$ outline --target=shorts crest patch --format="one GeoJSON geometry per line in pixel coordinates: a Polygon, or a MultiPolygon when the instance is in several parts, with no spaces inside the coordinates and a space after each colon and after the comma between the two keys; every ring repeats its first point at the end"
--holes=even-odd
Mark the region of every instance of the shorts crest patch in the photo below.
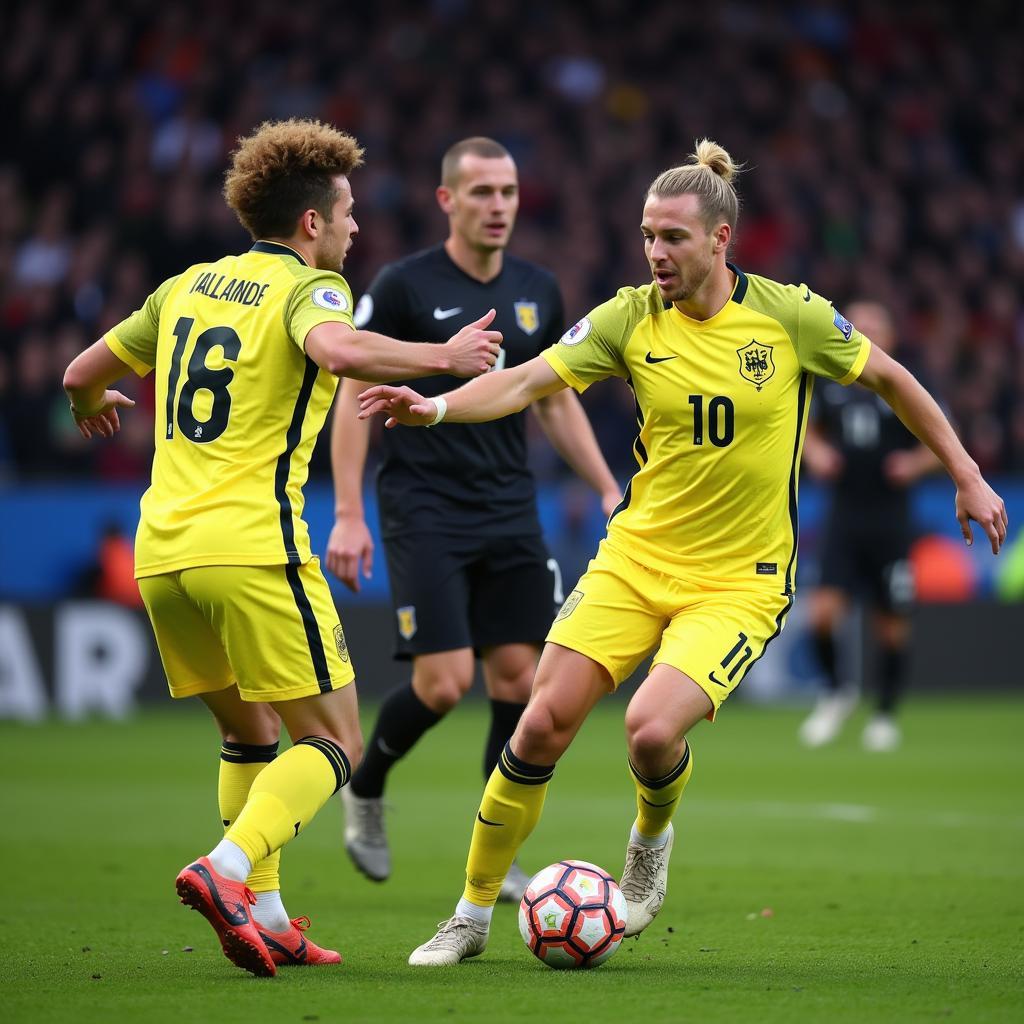
{"type": "Polygon", "coordinates": [[[411,639],[417,631],[416,614],[415,606],[404,606],[396,609],[399,633],[407,641],[411,639]]]}
{"type": "Polygon", "coordinates": [[[565,332],[559,341],[563,344],[570,346],[576,345],[582,342],[588,335],[592,328],[592,324],[588,317],[584,317],[565,332]]]}
{"type": "Polygon", "coordinates": [[[539,327],[539,315],[537,302],[521,300],[514,303],[514,308],[517,325],[528,335],[532,335],[539,327]]]}
{"type": "Polygon", "coordinates": [[[345,312],[348,308],[348,299],[340,289],[322,287],[314,289],[311,296],[314,304],[322,308],[337,312],[345,312]]]}
{"type": "Polygon", "coordinates": [[[342,626],[339,622],[334,628],[334,638],[338,654],[344,663],[349,663],[349,655],[346,641],[342,626]]]}
{"type": "Polygon", "coordinates": [[[584,597],[583,591],[573,590],[563,604],[556,617],[556,622],[569,617],[584,597]]]}

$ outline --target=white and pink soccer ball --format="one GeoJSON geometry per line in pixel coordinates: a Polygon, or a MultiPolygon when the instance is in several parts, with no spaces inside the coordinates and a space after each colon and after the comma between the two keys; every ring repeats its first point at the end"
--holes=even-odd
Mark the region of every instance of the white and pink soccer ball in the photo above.
{"type": "Polygon", "coordinates": [[[627,909],[625,899],[614,879],[600,867],[585,861],[565,860],[541,869],[530,882],[520,905],[519,928],[524,941],[532,953],[549,967],[560,969],[589,968],[608,960],[620,946],[625,929],[627,909]]]}

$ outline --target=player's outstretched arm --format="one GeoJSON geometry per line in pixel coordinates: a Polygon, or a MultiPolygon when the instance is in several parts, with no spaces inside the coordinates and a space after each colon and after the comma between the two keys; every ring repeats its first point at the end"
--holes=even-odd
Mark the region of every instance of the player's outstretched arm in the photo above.
{"type": "Polygon", "coordinates": [[[111,437],[120,428],[118,408],[132,408],[136,403],[118,391],[109,389],[109,385],[131,372],[131,368],[116,356],[102,339],[79,354],[65,370],[63,385],[70,401],[71,413],[82,436],[88,440],[94,433],[104,437],[111,437]]]}
{"type": "Polygon", "coordinates": [[[345,379],[338,390],[334,408],[330,442],[330,453],[335,496],[335,522],[329,537],[326,555],[326,567],[351,590],[358,593],[360,589],[360,571],[367,580],[372,574],[374,544],[365,519],[363,504],[363,476],[370,438],[370,424],[358,418],[359,403],[358,394],[368,386],[359,380],[345,379]]]}
{"type": "Polygon", "coordinates": [[[377,413],[387,415],[386,426],[390,428],[400,424],[411,426],[430,426],[440,422],[486,422],[520,411],[536,400],[559,391],[567,386],[543,358],[538,356],[524,364],[508,369],[486,374],[453,391],[434,399],[425,398],[410,388],[381,385],[367,389],[359,397],[361,405],[359,417],[364,420],[377,413]]]}
{"type": "Polygon", "coordinates": [[[872,350],[858,381],[876,393],[886,401],[909,430],[930,449],[945,467],[957,487],[956,512],[967,545],[974,543],[970,520],[977,521],[989,538],[993,553],[997,554],[1005,540],[1007,529],[1007,516],[1004,502],[985,481],[977,465],[965,450],[936,402],[906,369],[876,346],[872,350]]]}
{"type": "Polygon", "coordinates": [[[497,360],[502,339],[501,332],[487,329],[496,314],[492,308],[475,322],[468,324],[442,345],[404,342],[371,331],[353,330],[344,324],[333,322],[320,324],[310,330],[304,341],[305,351],[319,366],[336,375],[372,382],[445,374],[469,379],[489,370],[497,360]]]}

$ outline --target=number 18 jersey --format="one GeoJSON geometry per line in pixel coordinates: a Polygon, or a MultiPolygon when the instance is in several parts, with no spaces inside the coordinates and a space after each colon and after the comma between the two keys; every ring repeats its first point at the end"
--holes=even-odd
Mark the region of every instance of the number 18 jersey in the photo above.
{"type": "Polygon", "coordinates": [[[155,369],[155,449],[151,484],[141,500],[141,516],[136,541],[136,577],[141,577],[198,566],[301,564],[311,559],[308,529],[302,518],[304,484],[313,447],[332,403],[338,380],[305,355],[304,340],[311,328],[328,321],[351,325],[352,299],[348,284],[338,274],[309,267],[297,252],[281,244],[261,241],[246,253],[194,266],[161,285],[136,312],[106,334],[105,341],[112,352],[142,377],[155,369]]]}
{"type": "Polygon", "coordinates": [[[574,326],[543,355],[558,375],[577,391],[609,375],[625,378],[635,395],[639,432],[633,447],[639,466],[609,524],[607,543],[649,568],[693,581],[793,590],[797,535],[797,472],[815,374],[848,383],[858,378],[870,353],[870,343],[820,295],[745,273],[730,265],[736,276],[734,292],[721,311],[705,321],[692,320],[663,300],[654,284],[624,289],[574,326]]]}

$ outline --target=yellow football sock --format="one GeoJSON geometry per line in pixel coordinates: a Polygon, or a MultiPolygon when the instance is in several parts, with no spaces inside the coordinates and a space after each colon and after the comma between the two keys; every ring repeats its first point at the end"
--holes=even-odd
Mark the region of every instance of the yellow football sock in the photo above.
{"type": "Polygon", "coordinates": [[[658,836],[666,830],[677,808],[692,771],[692,759],[688,743],[678,764],[664,778],[650,779],[642,775],[630,760],[629,766],[636,790],[638,812],[636,822],[637,831],[643,836],[651,837],[658,836]]]}
{"type": "MultiPolygon", "coordinates": [[[[218,802],[225,833],[230,828],[246,803],[253,780],[277,757],[278,744],[258,745],[224,741],[221,751],[218,784],[218,802]]],[[[248,887],[258,893],[279,890],[280,886],[279,867],[280,863],[280,851],[275,851],[254,866],[247,881],[248,887]]]]}
{"type": "Polygon", "coordinates": [[[521,845],[529,836],[539,819],[554,766],[538,766],[529,764],[517,758],[507,743],[486,785],[474,827],[466,871],[467,879],[463,898],[477,906],[490,907],[496,903],[503,881],[521,845]]]}
{"type": "Polygon", "coordinates": [[[310,736],[302,739],[266,767],[252,783],[246,804],[226,834],[226,838],[238,845],[254,866],[295,837],[335,792],[347,782],[351,774],[348,759],[338,744],[324,737],[310,736]]]}

